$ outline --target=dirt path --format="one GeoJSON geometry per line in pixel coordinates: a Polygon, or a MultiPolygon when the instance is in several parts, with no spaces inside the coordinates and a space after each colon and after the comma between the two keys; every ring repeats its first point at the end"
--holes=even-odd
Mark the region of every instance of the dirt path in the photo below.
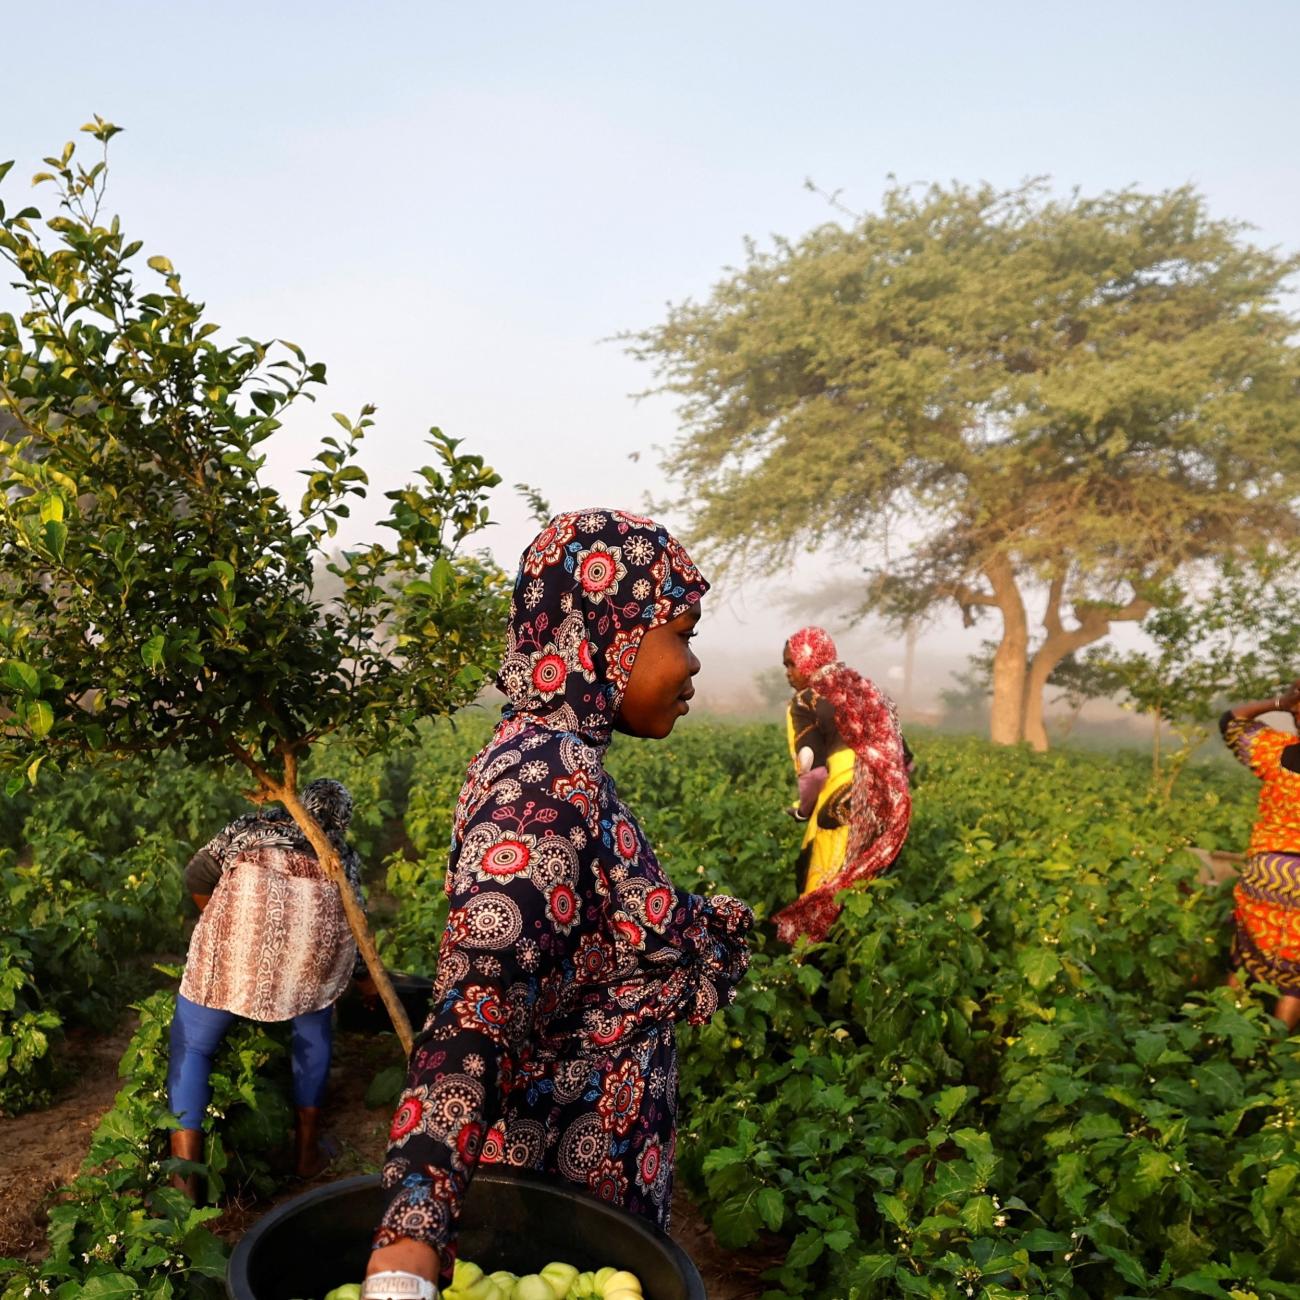
{"type": "MultiPolygon", "coordinates": [[[[118,1086],[117,1064],[135,1026],[132,1021],[110,1036],[73,1038],[67,1058],[80,1061],[78,1076],[49,1109],[0,1121],[0,1172],[6,1193],[0,1200],[0,1256],[37,1259],[45,1252],[45,1203],[53,1192],[74,1177],[87,1151],[95,1127],[111,1105],[118,1086]]],[[[377,1071],[395,1062],[392,1038],[340,1032],[337,1038],[328,1099],[326,1132],[339,1146],[339,1155],[315,1183],[377,1170],[385,1149],[389,1114],[385,1108],[369,1109],[364,1096],[377,1071]]],[[[679,1193],[674,1202],[674,1236],[700,1268],[711,1300],[756,1300],[765,1289],[758,1276],[772,1261],[722,1250],[692,1205],[679,1193]]],[[[213,1226],[227,1241],[236,1241],[253,1221],[277,1204],[299,1194],[308,1185],[296,1180],[270,1201],[233,1200],[213,1226]]]]}
{"type": "Polygon", "coordinates": [[[0,1174],[3,1178],[4,1194],[0,1199],[0,1257],[33,1259],[45,1254],[45,1203],[53,1192],[74,1178],[88,1149],[96,1125],[111,1106],[119,1085],[117,1066],[137,1023],[133,1016],[112,1034],[99,1036],[73,1030],[61,1055],[76,1068],[76,1075],[47,1109],[0,1120],[0,1174]]]}

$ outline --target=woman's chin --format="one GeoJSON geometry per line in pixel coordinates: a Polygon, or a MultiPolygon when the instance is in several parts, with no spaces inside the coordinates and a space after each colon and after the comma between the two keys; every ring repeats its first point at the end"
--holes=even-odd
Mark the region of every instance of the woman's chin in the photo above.
{"type": "Polygon", "coordinates": [[[690,710],[685,701],[676,701],[673,713],[665,712],[652,718],[642,718],[630,719],[619,713],[614,720],[614,730],[622,734],[637,738],[648,739],[663,739],[670,735],[679,719],[690,710]]]}

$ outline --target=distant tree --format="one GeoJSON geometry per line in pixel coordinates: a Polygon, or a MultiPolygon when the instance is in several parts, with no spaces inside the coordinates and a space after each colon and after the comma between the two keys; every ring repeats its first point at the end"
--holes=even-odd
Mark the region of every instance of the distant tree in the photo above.
{"type": "Polygon", "coordinates": [[[944,720],[948,725],[964,729],[986,726],[992,689],[991,678],[993,657],[997,647],[996,642],[982,641],[979,652],[970,656],[964,667],[949,674],[952,684],[939,690],[939,699],[943,709],[944,720]]]}
{"type": "Polygon", "coordinates": [[[1007,192],[986,186],[888,190],[879,211],[763,250],[750,243],[744,267],[728,272],[705,300],[673,306],[663,324],[627,337],[630,352],[654,365],[661,389],[681,395],[683,432],[663,463],[683,491],[675,506],[694,516],[693,540],[725,565],[774,571],[808,546],[842,551],[873,567],[865,605],[905,625],[954,602],[970,624],[991,608],[1002,624],[993,667],[992,737],[1046,748],[1043,689],[1060,661],[1105,637],[1117,620],[1138,621],[1152,609],[1151,593],[1191,564],[1300,534],[1300,357],[1283,294],[1300,261],[1250,245],[1240,224],[1213,218],[1194,189],[1055,198],[1038,181],[1007,192]],[[1044,635],[1031,655],[1030,598],[1041,598],[1044,635]]]}
{"type": "Polygon", "coordinates": [[[1151,648],[1117,653],[1097,646],[1085,656],[1080,675],[1081,690],[1118,698],[1150,718],[1153,726],[1152,782],[1161,797],[1168,798],[1188,760],[1209,735],[1214,719],[1231,700],[1266,698],[1282,693],[1297,676],[1297,648],[1300,644],[1300,562],[1289,556],[1256,555],[1243,562],[1228,561],[1209,576],[1200,591],[1170,586],[1141,625],[1151,648]],[[1161,734],[1167,726],[1179,742],[1172,752],[1166,752],[1161,734]]]}
{"type": "Polygon", "coordinates": [[[792,692],[784,668],[778,665],[762,669],[754,674],[753,682],[763,704],[771,708],[784,707],[791,698],[792,692]]]}
{"type": "MultiPolygon", "coordinates": [[[[19,434],[0,444],[0,757],[12,793],[49,767],[174,751],[199,764],[239,763],[255,780],[255,799],[280,801],[307,836],[339,889],[354,933],[408,1051],[412,1036],[332,846],[298,799],[298,771],[313,743],[342,732],[361,750],[380,748],[410,733],[419,719],[449,711],[475,696],[496,653],[506,589],[504,574],[463,546],[488,520],[483,498],[499,479],[483,462],[434,429],[435,466],[420,470],[416,484],[388,493],[390,543],[370,542],[328,561],[326,548],[368,480],[355,459],[373,408],[340,425],[307,470],[304,496],[295,509],[261,480],[262,448],[290,404],[324,382],[325,372],[295,346],[244,339],[224,343],[166,257],[148,258],[159,285],[142,292],[135,281],[139,243],[126,240],[117,218],[100,219],[106,161],[83,167],[70,142],[36,179],[57,191],[60,209],[38,233],[39,211],[0,209],[0,250],[26,303],[21,315],[0,314],[0,404],[19,434]],[[339,590],[326,605],[313,598],[313,567],[323,560],[339,590]]],[[[97,118],[84,129],[105,147],[118,128],[97,118]]]]}
{"type": "Polygon", "coordinates": [[[1065,705],[1068,711],[1057,733],[1057,740],[1064,740],[1072,731],[1083,709],[1089,701],[1097,699],[1115,699],[1123,694],[1123,680],[1108,659],[1105,651],[1095,647],[1090,651],[1068,654],[1056,665],[1046,684],[1057,691],[1052,703],[1065,705]]]}

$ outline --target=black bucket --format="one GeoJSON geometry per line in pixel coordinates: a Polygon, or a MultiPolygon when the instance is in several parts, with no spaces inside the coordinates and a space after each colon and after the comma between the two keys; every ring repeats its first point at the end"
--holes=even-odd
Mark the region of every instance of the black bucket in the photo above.
{"type": "MultiPolygon", "coordinates": [[[[650,1224],[577,1189],[531,1173],[483,1167],[476,1173],[461,1211],[458,1253],[490,1273],[502,1268],[521,1275],[537,1272],[551,1261],[564,1261],[586,1272],[610,1265],[637,1274],[647,1300],[707,1300],[706,1289],[692,1261],[677,1244],[650,1224]]],[[[386,1202],[376,1174],[330,1183],[286,1202],[260,1219],[235,1247],[227,1269],[227,1293],[231,1300],[318,1300],[339,1284],[362,1281],[370,1252],[370,1239],[386,1202]]]]}
{"type": "MultiPolygon", "coordinates": [[[[370,1003],[363,999],[354,982],[337,1001],[337,1021],[339,1031],[369,1033],[391,1031],[392,1025],[388,1012],[377,998],[370,1003]]],[[[390,972],[390,979],[412,1025],[418,1031],[428,1017],[434,981],[426,977],[390,972]]]]}

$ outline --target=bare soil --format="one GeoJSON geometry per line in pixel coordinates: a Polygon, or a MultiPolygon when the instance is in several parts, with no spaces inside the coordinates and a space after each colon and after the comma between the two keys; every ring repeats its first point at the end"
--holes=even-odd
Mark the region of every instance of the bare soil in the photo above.
{"type": "MultiPolygon", "coordinates": [[[[0,1257],[34,1260],[46,1253],[45,1207],[55,1191],[74,1177],[87,1152],[94,1129],[111,1105],[119,1084],[116,1067],[135,1026],[131,1020],[109,1035],[71,1035],[66,1058],[77,1063],[76,1075],[48,1109],[0,1120],[0,1172],[5,1194],[0,1199],[0,1257]]],[[[338,1178],[377,1170],[384,1154],[389,1116],[385,1108],[368,1109],[363,1098],[377,1071],[395,1062],[393,1038],[343,1033],[338,1035],[325,1114],[325,1133],[337,1148],[337,1155],[318,1179],[292,1182],[272,1200],[232,1199],[213,1227],[232,1243],[262,1214],[310,1186],[338,1178]]],[[[711,1300],[756,1300],[765,1289],[759,1275],[778,1260],[755,1252],[733,1253],[721,1249],[699,1213],[679,1190],[674,1202],[674,1237],[698,1265],[711,1300]]]]}
{"type": "Polygon", "coordinates": [[[116,1068],[136,1025],[134,1016],[109,1035],[95,1035],[73,1030],[61,1054],[76,1072],[49,1108],[0,1120],[0,1173],[5,1193],[0,1199],[0,1257],[34,1260],[45,1253],[45,1204],[53,1193],[76,1175],[89,1147],[96,1126],[110,1108],[119,1085],[116,1068]]]}

